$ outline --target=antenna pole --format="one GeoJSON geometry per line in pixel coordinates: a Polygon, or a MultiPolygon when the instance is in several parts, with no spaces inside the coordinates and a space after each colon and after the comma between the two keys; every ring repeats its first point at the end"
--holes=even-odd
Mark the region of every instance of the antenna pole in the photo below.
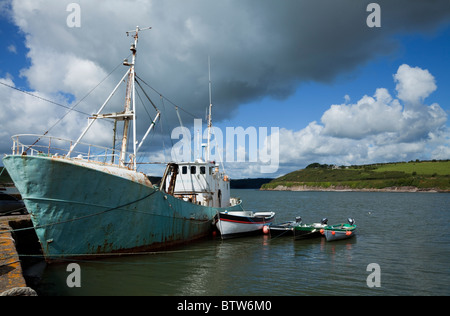
{"type": "Polygon", "coordinates": [[[212,105],[211,86],[211,80],[210,61],[210,56],[208,56],[208,65],[209,85],[209,99],[210,103],[209,107],[208,124],[208,136],[207,140],[206,157],[205,161],[209,161],[210,157],[210,143],[211,137],[212,117],[212,105]]]}
{"type": "Polygon", "coordinates": [[[125,162],[128,143],[128,132],[129,128],[130,120],[133,120],[133,167],[136,171],[136,123],[135,100],[135,64],[138,40],[138,35],[139,31],[144,30],[151,29],[151,27],[141,28],[137,26],[135,30],[126,32],[128,37],[131,33],[135,32],[134,37],[134,42],[129,49],[132,51],[132,63],[124,62],[124,66],[125,65],[130,67],[127,84],[124,114],[124,129],[123,133],[121,150],[120,159],[120,165],[125,167],[125,162]],[[132,110],[130,109],[132,104],[132,110]]]}

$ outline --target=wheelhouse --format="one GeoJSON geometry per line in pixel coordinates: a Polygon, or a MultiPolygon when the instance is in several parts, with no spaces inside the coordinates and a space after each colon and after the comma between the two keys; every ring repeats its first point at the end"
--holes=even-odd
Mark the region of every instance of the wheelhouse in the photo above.
{"type": "Polygon", "coordinates": [[[235,204],[230,201],[230,180],[223,172],[219,172],[219,165],[214,162],[205,162],[201,160],[193,162],[171,163],[167,167],[161,183],[161,189],[173,196],[199,205],[215,207],[227,207],[235,204]]]}

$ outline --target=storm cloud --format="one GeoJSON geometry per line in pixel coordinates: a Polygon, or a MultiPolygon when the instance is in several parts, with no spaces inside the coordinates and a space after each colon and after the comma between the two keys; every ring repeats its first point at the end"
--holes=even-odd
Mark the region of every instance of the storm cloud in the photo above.
{"type": "Polygon", "coordinates": [[[176,101],[193,111],[200,110],[208,103],[207,56],[211,56],[213,70],[214,100],[223,110],[218,110],[218,119],[232,115],[232,109],[244,103],[267,97],[285,98],[292,94],[302,81],[329,81],[342,72],[349,71],[377,56],[392,53],[397,47],[392,35],[397,33],[431,29],[450,16],[448,1],[378,1],[382,9],[382,28],[369,28],[366,24],[368,1],[343,0],[318,0],[314,1],[286,0],[281,3],[273,0],[221,1],[192,0],[186,1],[77,1],[81,9],[81,28],[69,28],[66,23],[68,1],[17,0],[12,3],[12,12],[16,23],[27,36],[27,44],[32,65],[23,71],[32,88],[44,92],[66,92],[81,97],[92,85],[102,74],[96,67],[107,73],[128,54],[127,47],[131,40],[125,37],[125,31],[133,29],[136,25],[154,27],[150,32],[141,34],[138,57],[139,74],[176,101]],[[75,72],[77,63],[84,69],[82,73],[75,72]],[[73,65],[64,69],[65,60],[73,65]],[[98,76],[92,76],[89,71],[97,72],[98,76]],[[77,79],[78,85],[70,84],[77,79]]]}

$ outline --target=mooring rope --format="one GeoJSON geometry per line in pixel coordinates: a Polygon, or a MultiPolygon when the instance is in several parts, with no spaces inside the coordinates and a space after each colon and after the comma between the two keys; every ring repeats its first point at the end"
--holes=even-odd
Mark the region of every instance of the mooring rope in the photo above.
{"type": "Polygon", "coordinates": [[[26,287],[17,287],[10,289],[0,293],[0,296],[37,296],[37,293],[32,288],[26,287]]]}

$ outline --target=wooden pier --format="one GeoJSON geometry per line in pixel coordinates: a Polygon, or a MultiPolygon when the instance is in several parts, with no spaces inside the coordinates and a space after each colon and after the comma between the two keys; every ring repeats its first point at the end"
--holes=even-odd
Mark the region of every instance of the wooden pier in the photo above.
{"type": "Polygon", "coordinates": [[[6,216],[0,217],[0,295],[33,295],[33,290],[28,287],[25,280],[21,263],[16,246],[16,242],[12,226],[15,227],[19,222],[19,225],[26,225],[31,224],[30,217],[29,215],[20,215],[18,216],[6,216]]]}

